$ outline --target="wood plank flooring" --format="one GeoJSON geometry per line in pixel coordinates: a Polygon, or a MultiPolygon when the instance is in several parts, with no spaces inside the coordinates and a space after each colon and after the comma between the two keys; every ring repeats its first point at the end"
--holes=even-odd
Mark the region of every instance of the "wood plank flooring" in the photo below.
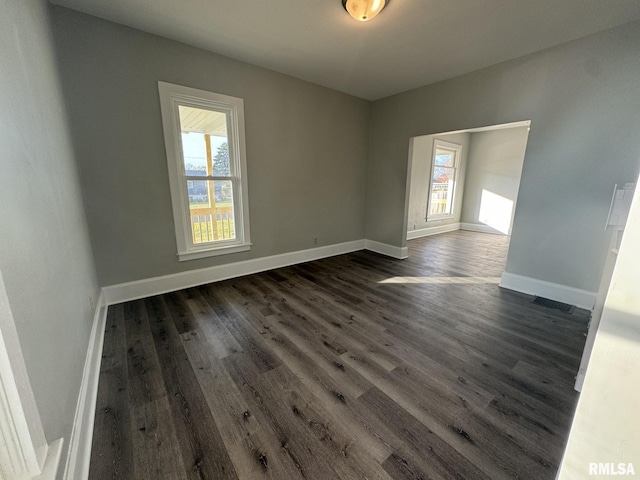
{"type": "Polygon", "coordinates": [[[553,479],[563,451],[577,399],[573,384],[585,338],[588,312],[576,309],[571,315],[532,304],[531,297],[497,288],[508,248],[507,237],[460,231],[409,241],[410,258],[400,261],[363,251],[109,307],[99,387],[90,471],[90,479],[492,479],[553,479]]]}

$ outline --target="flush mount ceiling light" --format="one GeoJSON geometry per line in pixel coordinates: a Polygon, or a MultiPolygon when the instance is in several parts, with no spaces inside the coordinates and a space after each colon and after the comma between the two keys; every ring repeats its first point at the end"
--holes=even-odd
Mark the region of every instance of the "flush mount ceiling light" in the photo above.
{"type": "Polygon", "coordinates": [[[367,21],[372,19],[379,14],[390,0],[342,0],[343,7],[353,18],[359,21],[367,21]]]}

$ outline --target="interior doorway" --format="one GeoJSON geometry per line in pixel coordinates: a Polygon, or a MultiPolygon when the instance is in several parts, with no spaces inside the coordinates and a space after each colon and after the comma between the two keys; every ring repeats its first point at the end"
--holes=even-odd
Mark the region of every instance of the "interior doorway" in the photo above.
{"type": "Polygon", "coordinates": [[[465,230],[510,236],[515,215],[517,199],[531,121],[522,121],[513,123],[413,137],[410,141],[407,187],[408,191],[405,208],[407,240],[458,230],[465,230]]]}

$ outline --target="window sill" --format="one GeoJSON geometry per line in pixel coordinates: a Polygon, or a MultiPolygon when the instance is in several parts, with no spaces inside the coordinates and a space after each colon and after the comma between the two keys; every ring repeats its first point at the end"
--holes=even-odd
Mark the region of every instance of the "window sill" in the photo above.
{"type": "Polygon", "coordinates": [[[251,243],[245,243],[243,244],[237,244],[226,246],[221,246],[208,249],[189,252],[178,253],[178,258],[180,262],[215,256],[236,253],[251,250],[251,243]]]}

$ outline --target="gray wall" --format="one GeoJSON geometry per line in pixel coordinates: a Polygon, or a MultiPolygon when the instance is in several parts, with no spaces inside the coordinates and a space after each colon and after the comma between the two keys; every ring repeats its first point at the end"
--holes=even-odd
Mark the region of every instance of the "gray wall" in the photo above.
{"type": "Polygon", "coordinates": [[[52,441],[64,436],[66,448],[69,440],[87,348],[93,314],[89,307],[88,296],[97,299],[98,288],[71,144],[56,70],[54,66],[46,2],[39,0],[0,0],[0,63],[2,67],[0,78],[0,168],[0,266],[28,372],[47,440],[52,441]]]}
{"type": "Polygon", "coordinates": [[[466,181],[464,187],[464,196],[461,219],[462,223],[483,224],[480,218],[483,190],[487,190],[508,200],[513,203],[512,213],[508,220],[509,231],[512,225],[518,194],[528,135],[528,127],[519,127],[472,133],[469,148],[466,181]]]}
{"type": "Polygon", "coordinates": [[[597,290],[608,244],[608,236],[603,229],[614,184],[633,181],[637,176],[640,153],[640,54],[640,23],[636,22],[538,53],[374,102],[372,109],[371,148],[368,172],[368,192],[386,190],[385,199],[369,194],[367,198],[366,235],[369,239],[400,246],[405,244],[405,204],[409,138],[415,136],[527,120],[532,120],[506,271],[591,291],[597,290]]]}
{"type": "Polygon", "coordinates": [[[314,247],[313,238],[318,237],[320,246],[364,238],[364,216],[370,103],[354,97],[173,41],[62,8],[53,8],[54,30],[92,241],[101,286],[314,247]],[[157,86],[159,80],[244,98],[252,251],[178,263],[157,86]]]}
{"type": "Polygon", "coordinates": [[[413,138],[413,146],[411,152],[411,168],[410,191],[407,231],[410,231],[460,222],[463,203],[466,166],[467,168],[470,133],[461,133],[459,134],[442,134],[421,136],[413,138]],[[433,146],[436,139],[461,145],[462,149],[457,181],[454,192],[454,215],[446,219],[426,221],[426,212],[431,181],[431,169],[433,158],[433,146]]]}

